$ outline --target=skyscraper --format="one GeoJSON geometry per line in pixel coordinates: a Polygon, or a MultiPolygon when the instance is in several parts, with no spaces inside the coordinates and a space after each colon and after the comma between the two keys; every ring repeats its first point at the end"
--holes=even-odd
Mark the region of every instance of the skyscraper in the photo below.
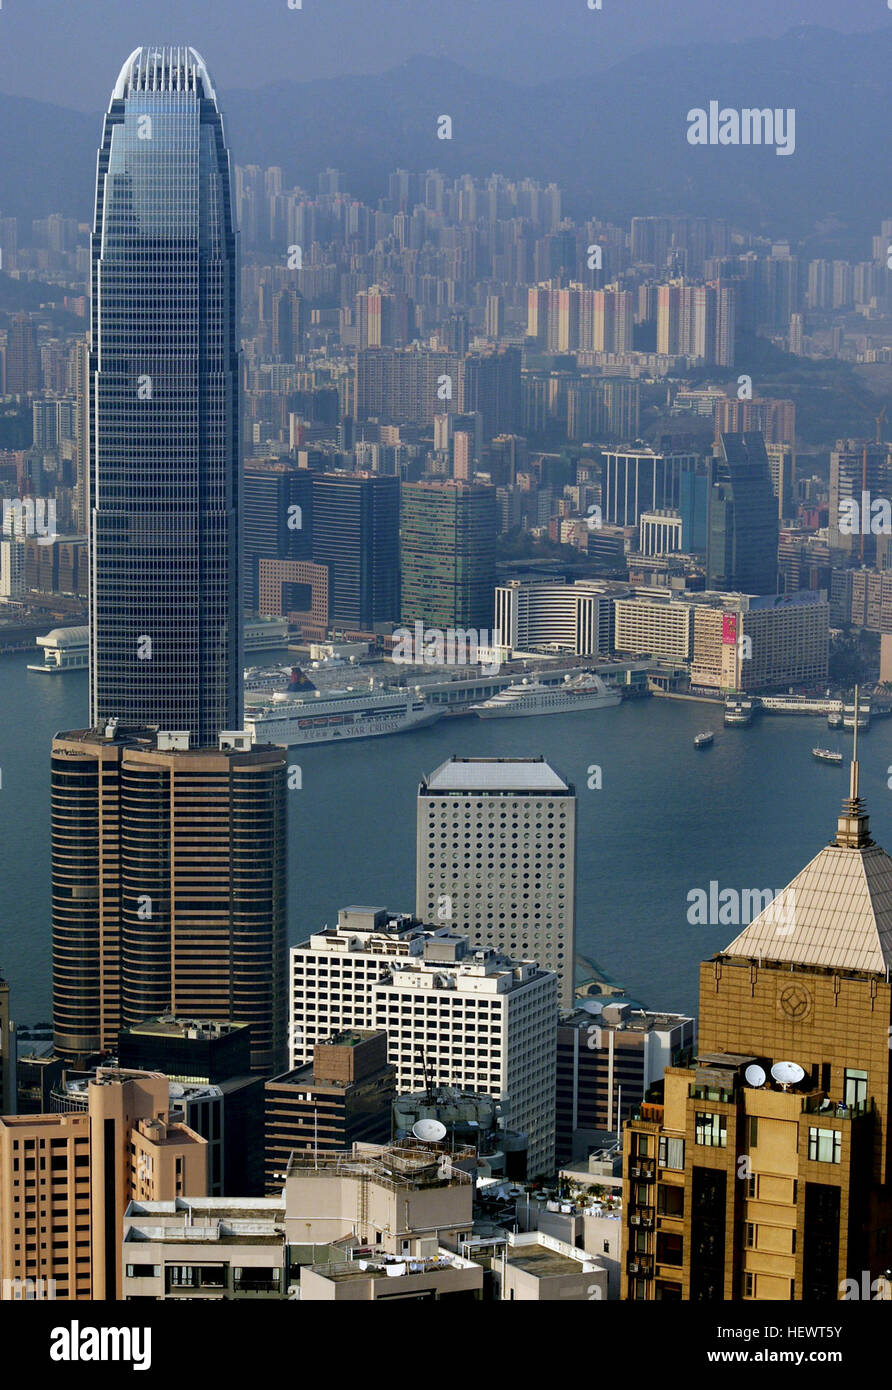
{"type": "Polygon", "coordinates": [[[709,494],[707,549],[707,587],[757,595],[775,594],[777,588],[778,505],[772,487],[770,468],[763,437],[760,433],[743,432],[721,434],[721,456],[713,461],[709,494]]]}
{"type": "Polygon", "coordinates": [[[312,559],[315,564],[327,567],[329,578],[329,617],[332,622],[355,630],[372,631],[376,624],[395,622],[399,613],[399,481],[395,476],[364,473],[325,473],[312,475],[312,559]]]}
{"type": "Polygon", "coordinates": [[[572,1008],[575,960],[575,873],[576,797],[574,785],[565,781],[543,758],[452,758],[423,780],[418,791],[417,832],[416,912],[422,920],[443,923],[468,936],[473,945],[496,948],[507,955],[536,960],[543,969],[554,971],[559,977],[559,1001],[562,1009],[572,1008]]]}
{"type": "Polygon", "coordinates": [[[191,732],[194,744],[213,744],[220,730],[238,729],[241,722],[241,620],[238,572],[238,353],[236,239],[231,210],[229,158],[213,85],[202,59],[192,48],[138,48],[124,64],[112,93],[99,150],[92,252],[91,419],[91,724],[113,717],[191,732]]]}
{"type": "Polygon", "coordinates": [[[889,1062],[892,947],[892,858],[871,839],[865,805],[859,797],[857,764],[853,764],[849,797],[844,802],[835,837],[756,916],[722,952],[701,964],[698,1048],[689,1066],[666,1069],[663,1096],[644,1104],[624,1135],[624,1208],[626,1235],[623,1296],[638,1299],[837,1301],[846,1294],[846,1280],[855,1280],[855,1296],[890,1267],[892,1218],[890,1199],[889,1062]]]}
{"type": "Polygon", "coordinates": [[[486,631],[491,626],[495,580],[495,553],[497,521],[495,488],[453,480],[444,483],[425,481],[402,486],[401,525],[402,596],[401,617],[403,624],[419,621],[438,627],[474,628],[486,631]]]}

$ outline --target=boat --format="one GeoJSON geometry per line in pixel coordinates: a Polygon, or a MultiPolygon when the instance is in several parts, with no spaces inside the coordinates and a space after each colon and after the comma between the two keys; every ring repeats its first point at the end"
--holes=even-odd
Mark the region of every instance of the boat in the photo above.
{"type": "Polygon", "coordinates": [[[750,726],[753,716],[753,702],[749,699],[728,699],[725,704],[724,715],[724,722],[726,726],[750,726]]]}
{"type": "Polygon", "coordinates": [[[299,667],[278,665],[269,667],[256,666],[245,669],[243,675],[243,688],[246,694],[286,691],[296,692],[315,689],[313,685],[306,677],[299,667]]]}
{"type": "Polygon", "coordinates": [[[364,690],[348,689],[323,693],[318,691],[291,700],[284,694],[273,695],[275,703],[246,711],[244,723],[255,744],[271,743],[294,747],[334,741],[346,741],[402,732],[433,724],[443,716],[443,708],[428,703],[420,692],[397,687],[378,689],[370,687],[364,690]]]}
{"type": "Polygon", "coordinates": [[[827,717],[828,729],[837,730],[842,727],[843,719],[842,710],[830,712],[827,717]]]}
{"type": "Polygon", "coordinates": [[[709,730],[698,733],[695,737],[694,742],[695,748],[701,748],[710,746],[714,740],[715,735],[713,731],[709,730]]]}
{"type": "Polygon", "coordinates": [[[824,748],[816,747],[812,751],[813,755],[816,759],[836,765],[841,765],[843,761],[843,756],[841,752],[824,748]]]}
{"type": "Polygon", "coordinates": [[[567,678],[560,684],[550,685],[526,679],[511,685],[482,702],[469,706],[469,712],[477,714],[481,718],[514,717],[541,714],[557,714],[580,710],[594,710],[621,704],[622,697],[619,691],[609,686],[597,674],[584,672],[577,676],[567,678]]]}

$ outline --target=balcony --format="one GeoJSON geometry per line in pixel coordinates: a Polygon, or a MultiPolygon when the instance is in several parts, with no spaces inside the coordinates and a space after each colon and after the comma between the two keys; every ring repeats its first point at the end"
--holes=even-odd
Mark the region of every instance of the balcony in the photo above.
{"type": "Polygon", "coordinates": [[[630,1252],[627,1261],[627,1273],[632,1276],[648,1278],[653,1277],[654,1269],[654,1256],[638,1252],[630,1252]]]}
{"type": "Polygon", "coordinates": [[[629,1167],[629,1177],[641,1181],[654,1181],[656,1177],[656,1160],[649,1158],[631,1157],[629,1167]]]}
{"type": "Polygon", "coordinates": [[[849,1104],[828,1096],[825,1092],[817,1092],[802,1097],[802,1113],[821,1115],[829,1119],[834,1118],[851,1120],[874,1112],[875,1106],[872,1098],[849,1104]]]}
{"type": "Polygon", "coordinates": [[[654,1226],[654,1219],[655,1215],[653,1206],[645,1206],[637,1205],[630,1208],[629,1225],[638,1227],[644,1230],[651,1230],[654,1226]]]}

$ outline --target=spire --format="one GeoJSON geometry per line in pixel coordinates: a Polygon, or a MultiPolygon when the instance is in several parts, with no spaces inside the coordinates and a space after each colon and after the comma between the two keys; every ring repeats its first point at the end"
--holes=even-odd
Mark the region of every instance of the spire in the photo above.
{"type": "Polygon", "coordinates": [[[859,794],[858,732],[859,716],[859,686],[856,684],[854,694],[853,735],[853,752],[850,773],[850,784],[849,797],[843,801],[842,814],[838,819],[837,834],[834,842],[837,846],[857,849],[869,847],[874,843],[869,835],[869,818],[866,811],[866,807],[859,794]]]}

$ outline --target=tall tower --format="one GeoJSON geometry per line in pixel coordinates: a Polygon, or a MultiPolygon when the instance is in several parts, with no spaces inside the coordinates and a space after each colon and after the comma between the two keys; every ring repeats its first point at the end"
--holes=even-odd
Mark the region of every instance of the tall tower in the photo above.
{"type": "Polygon", "coordinates": [[[872,840],[865,806],[859,795],[857,761],[853,761],[850,789],[833,838],[721,953],[701,965],[698,1049],[689,1066],[666,1069],[662,1095],[643,1104],[625,1132],[623,1209],[626,1225],[622,1296],[637,1299],[836,1301],[844,1297],[872,1297],[863,1291],[892,1265],[889,1108],[890,1096],[889,1039],[892,1020],[892,858],[872,840]]]}
{"type": "Polygon", "coordinates": [[[229,158],[214,89],[203,59],[190,47],[137,48],[123,66],[111,96],[98,157],[92,253],[90,390],[91,394],[91,725],[110,717],[190,732],[195,745],[213,744],[219,731],[241,727],[241,618],[238,573],[238,353],[236,239],[231,210],[229,158]]]}
{"type": "Polygon", "coordinates": [[[542,969],[555,972],[559,979],[559,1006],[567,1011],[573,1007],[575,944],[576,793],[573,787],[541,757],[515,758],[451,758],[420,783],[417,810],[416,914],[423,920],[451,926],[477,946],[494,947],[509,956],[535,960],[542,969]]]}

